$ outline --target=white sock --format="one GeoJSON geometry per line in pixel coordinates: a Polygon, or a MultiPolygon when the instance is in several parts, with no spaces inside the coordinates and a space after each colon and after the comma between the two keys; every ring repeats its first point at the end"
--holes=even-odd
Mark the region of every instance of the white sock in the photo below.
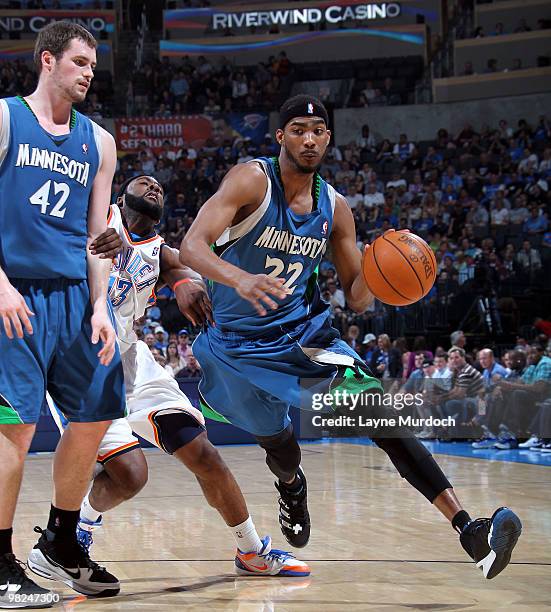
{"type": "Polygon", "coordinates": [[[89,492],[84,499],[82,503],[80,513],[80,517],[85,519],[91,522],[96,522],[102,513],[94,509],[90,502],[89,497],[89,492]]]}
{"type": "Polygon", "coordinates": [[[233,534],[237,544],[237,547],[243,552],[250,552],[254,551],[258,552],[262,549],[263,545],[258,535],[254,524],[250,516],[247,519],[247,520],[235,526],[229,527],[233,534]]]}

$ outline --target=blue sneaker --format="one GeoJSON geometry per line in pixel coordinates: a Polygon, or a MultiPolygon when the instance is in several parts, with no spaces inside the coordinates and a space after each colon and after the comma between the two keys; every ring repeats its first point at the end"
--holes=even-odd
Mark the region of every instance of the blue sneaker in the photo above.
{"type": "Polygon", "coordinates": [[[297,559],[290,553],[284,551],[271,548],[271,538],[267,535],[262,541],[263,547],[261,551],[243,552],[237,548],[235,559],[235,570],[238,575],[261,576],[259,575],[272,576],[304,577],[310,575],[310,569],[307,564],[297,559]]]}
{"type": "Polygon", "coordinates": [[[494,448],[501,450],[510,450],[518,448],[518,440],[514,437],[509,437],[507,438],[503,438],[496,442],[494,448]]]}
{"type": "Polygon", "coordinates": [[[92,531],[99,528],[103,525],[103,519],[101,514],[97,521],[93,522],[81,517],[77,525],[77,539],[79,543],[85,551],[88,554],[93,543],[92,531]]]}
{"type": "Polygon", "coordinates": [[[472,443],[472,449],[489,449],[495,447],[499,440],[494,437],[488,437],[472,443]]]}
{"type": "Polygon", "coordinates": [[[460,541],[464,549],[475,562],[477,567],[482,569],[485,578],[491,579],[497,576],[509,564],[512,552],[522,531],[522,525],[518,516],[510,508],[502,507],[496,510],[491,518],[479,518],[467,524],[460,535],[460,541]]]}

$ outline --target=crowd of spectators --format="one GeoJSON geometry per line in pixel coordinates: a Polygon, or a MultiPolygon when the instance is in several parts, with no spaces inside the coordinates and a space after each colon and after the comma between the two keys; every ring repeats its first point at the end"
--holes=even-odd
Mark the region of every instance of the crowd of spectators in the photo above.
{"type": "Polygon", "coordinates": [[[288,93],[292,84],[293,65],[283,50],[276,56],[270,57],[267,62],[260,62],[254,67],[242,67],[233,65],[228,62],[213,62],[202,56],[195,58],[185,57],[176,62],[171,62],[168,57],[146,63],[134,73],[129,83],[127,116],[152,116],[161,117],[197,113],[223,113],[269,110],[277,108],[288,93]]]}
{"type": "Polygon", "coordinates": [[[466,335],[459,330],[451,334],[448,347],[440,346],[428,348],[425,337],[417,336],[409,347],[405,337],[399,337],[392,342],[387,334],[366,334],[362,340],[357,326],[350,326],[344,339],[367,361],[373,374],[382,380],[386,393],[392,395],[402,416],[417,419],[419,426],[413,424],[419,438],[445,441],[481,438],[472,444],[475,449],[511,450],[516,448],[551,453],[551,359],[548,355],[551,348],[551,322],[538,318],[533,321],[533,339],[531,343],[521,336],[508,346],[502,346],[499,354],[486,344],[470,347],[466,335]]]}

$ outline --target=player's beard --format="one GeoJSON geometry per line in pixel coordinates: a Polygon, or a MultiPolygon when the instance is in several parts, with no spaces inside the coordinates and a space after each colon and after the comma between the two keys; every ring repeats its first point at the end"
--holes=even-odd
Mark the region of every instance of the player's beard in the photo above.
{"type": "Polygon", "coordinates": [[[163,208],[160,204],[151,202],[143,197],[136,196],[126,193],[125,196],[125,204],[134,211],[147,217],[156,223],[160,221],[162,217],[163,208]]]}
{"type": "Polygon", "coordinates": [[[318,162],[315,166],[307,166],[301,163],[300,160],[291,153],[288,148],[285,148],[285,151],[288,158],[295,167],[297,171],[303,174],[313,174],[318,171],[322,164],[323,163],[324,155],[321,155],[318,162]]]}

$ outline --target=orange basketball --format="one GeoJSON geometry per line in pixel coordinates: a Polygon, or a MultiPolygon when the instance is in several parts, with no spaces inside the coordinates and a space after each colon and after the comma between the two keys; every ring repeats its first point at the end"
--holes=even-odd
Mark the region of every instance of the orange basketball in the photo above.
{"type": "Polygon", "coordinates": [[[402,306],[417,302],[429,292],[435,282],[437,266],[435,255],[432,250],[424,240],[411,232],[390,230],[375,240],[367,250],[363,258],[362,267],[364,278],[371,292],[382,302],[389,305],[402,306]]]}

